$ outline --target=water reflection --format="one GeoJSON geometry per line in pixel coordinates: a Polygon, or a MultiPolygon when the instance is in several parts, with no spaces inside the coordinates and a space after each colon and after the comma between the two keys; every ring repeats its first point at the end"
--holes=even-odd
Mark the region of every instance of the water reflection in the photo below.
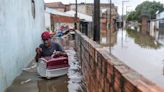
{"type": "MultiPolygon", "coordinates": [[[[163,45],[160,43],[164,42],[164,36],[161,36],[160,34],[160,39],[157,37],[154,38],[149,35],[147,34],[143,34],[140,32],[135,31],[137,30],[127,29],[128,30],[124,31],[121,32],[121,30],[119,31],[123,34],[121,34],[121,38],[122,42],[121,40],[122,48],[124,45],[124,41],[127,41],[127,36],[134,39],[134,42],[140,46],[140,47],[145,48],[150,48],[157,49],[161,47],[163,45]],[[158,40],[154,39],[157,38],[158,38],[158,40]]],[[[104,47],[111,45],[111,47],[114,47],[117,43],[117,35],[118,37],[117,33],[119,32],[116,31],[114,32],[112,32],[111,35],[111,42],[109,41],[109,37],[106,37],[106,35],[102,35],[101,38],[101,45],[106,46],[104,47]],[[109,44],[110,43],[112,44],[109,44]]],[[[118,39],[120,39],[119,37],[118,39]]]]}
{"type": "Polygon", "coordinates": [[[125,30],[127,31],[129,37],[134,38],[135,43],[139,45],[144,48],[152,48],[157,49],[161,47],[161,44],[152,37],[147,34],[142,34],[141,32],[137,32],[137,31],[130,29],[125,30]]]}
{"type": "Polygon", "coordinates": [[[117,31],[113,31],[115,32],[111,32],[111,42],[108,36],[107,38],[107,35],[103,35],[102,33],[101,37],[101,45],[106,46],[112,45],[110,46],[113,47],[117,42],[117,31]],[[110,43],[110,44],[109,45],[109,43],[110,43]]]}
{"type": "Polygon", "coordinates": [[[58,78],[60,77],[56,78],[55,78],[51,80],[44,80],[46,79],[40,80],[38,82],[38,86],[39,92],[68,92],[67,85],[68,85],[67,82],[68,79],[67,76],[61,76],[63,77],[58,78]]]}
{"type": "MultiPolygon", "coordinates": [[[[164,47],[161,43],[157,42],[159,40],[156,40],[148,35],[139,33],[135,32],[137,31],[123,30],[125,31],[119,30],[117,33],[116,37],[114,37],[116,41],[115,42],[114,46],[112,46],[111,50],[112,54],[122,61],[130,67],[138,72],[150,80],[159,85],[163,87],[164,87],[164,74],[163,76],[164,70],[164,62],[163,64],[164,56],[164,47]]],[[[109,44],[107,48],[107,46],[104,46],[104,50],[105,48],[108,52],[109,50],[109,44]]]]}

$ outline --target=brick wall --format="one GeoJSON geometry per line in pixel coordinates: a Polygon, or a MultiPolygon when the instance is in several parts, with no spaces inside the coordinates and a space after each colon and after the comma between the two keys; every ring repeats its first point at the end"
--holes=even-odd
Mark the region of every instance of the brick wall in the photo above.
{"type": "Polygon", "coordinates": [[[142,76],[138,74],[138,73],[131,69],[122,62],[118,60],[118,59],[111,55],[106,51],[99,45],[84,35],[77,31],[76,32],[76,39],[75,43],[78,56],[79,57],[82,68],[82,72],[87,86],[88,92],[164,92],[164,90],[153,83],[146,79],[142,76]]]}

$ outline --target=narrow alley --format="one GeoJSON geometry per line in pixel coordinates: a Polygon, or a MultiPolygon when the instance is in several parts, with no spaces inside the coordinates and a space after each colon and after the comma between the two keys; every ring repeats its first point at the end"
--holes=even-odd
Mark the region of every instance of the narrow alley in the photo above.
{"type": "Polygon", "coordinates": [[[48,79],[42,78],[37,74],[36,69],[37,64],[34,60],[27,68],[24,68],[23,73],[15,79],[13,83],[6,91],[7,92],[86,92],[85,81],[84,83],[83,76],[81,74],[81,67],[77,58],[76,53],[73,48],[69,48],[69,49],[65,51],[68,53],[69,59],[69,63],[70,67],[67,74],[63,76],[54,78],[52,79],[48,79]]]}

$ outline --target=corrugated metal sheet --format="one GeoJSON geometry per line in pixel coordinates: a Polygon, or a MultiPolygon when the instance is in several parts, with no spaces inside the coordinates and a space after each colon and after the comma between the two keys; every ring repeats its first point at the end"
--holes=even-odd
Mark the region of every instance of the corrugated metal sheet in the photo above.
{"type": "Polygon", "coordinates": [[[74,17],[74,15],[68,14],[64,12],[61,12],[57,10],[49,8],[46,8],[46,12],[52,14],[57,15],[70,17],[74,17]]]}
{"type": "MultiPolygon", "coordinates": [[[[87,14],[78,13],[78,17],[82,20],[89,21],[87,22],[92,22],[92,16],[86,15],[87,14]]],[[[73,16],[75,15],[75,11],[74,11],[70,10],[72,11],[68,11],[65,13],[73,16]]]]}

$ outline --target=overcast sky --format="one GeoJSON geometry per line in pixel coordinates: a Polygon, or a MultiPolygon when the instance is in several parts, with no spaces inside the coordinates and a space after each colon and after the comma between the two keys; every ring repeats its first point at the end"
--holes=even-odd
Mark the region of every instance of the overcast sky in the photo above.
{"type": "MultiPolygon", "coordinates": [[[[124,14],[126,10],[126,7],[128,7],[127,10],[130,11],[134,10],[136,6],[144,1],[158,1],[164,4],[164,0],[127,0],[130,2],[126,2],[124,5],[124,14]]],[[[118,7],[118,13],[121,14],[122,14],[122,1],[124,0],[112,0],[112,1],[115,5],[116,6],[118,7]]],[[[47,3],[48,2],[59,2],[59,1],[64,3],[68,3],[66,4],[71,3],[75,3],[75,0],[43,0],[47,3]]],[[[77,0],[79,4],[81,2],[93,3],[94,0],[77,0]]],[[[110,0],[100,0],[102,4],[103,3],[109,3],[110,0]]]]}

